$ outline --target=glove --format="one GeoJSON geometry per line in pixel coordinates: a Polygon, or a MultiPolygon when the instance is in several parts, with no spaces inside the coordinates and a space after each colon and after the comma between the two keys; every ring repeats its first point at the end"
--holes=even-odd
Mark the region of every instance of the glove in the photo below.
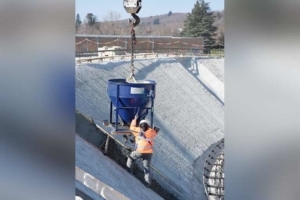
{"type": "Polygon", "coordinates": [[[127,143],[128,139],[127,134],[126,136],[124,133],[123,138],[124,143],[127,143]]]}
{"type": "Polygon", "coordinates": [[[160,129],[161,128],[154,126],[154,130],[156,131],[157,134],[160,130],[160,129]]]}

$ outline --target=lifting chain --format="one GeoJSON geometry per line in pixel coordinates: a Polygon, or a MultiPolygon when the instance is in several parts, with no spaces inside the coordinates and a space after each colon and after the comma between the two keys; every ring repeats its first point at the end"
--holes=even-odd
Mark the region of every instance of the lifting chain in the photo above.
{"type": "Polygon", "coordinates": [[[136,42],[135,29],[134,31],[133,27],[132,25],[131,34],[131,42],[132,46],[131,51],[131,68],[130,75],[129,79],[134,81],[135,83],[136,81],[135,82],[134,72],[134,45],[136,45],[137,40],[136,42]]]}
{"type": "Polygon", "coordinates": [[[136,82],[134,75],[134,44],[135,46],[137,42],[136,39],[134,27],[138,25],[139,23],[139,18],[134,14],[131,15],[136,19],[136,21],[134,24],[130,19],[129,22],[131,26],[131,61],[130,74],[128,80],[127,78],[127,82],[136,82]]]}

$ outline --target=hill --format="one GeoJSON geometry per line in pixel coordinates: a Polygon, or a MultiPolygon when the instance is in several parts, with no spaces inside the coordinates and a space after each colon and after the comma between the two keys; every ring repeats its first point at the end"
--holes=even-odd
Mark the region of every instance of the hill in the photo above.
{"type": "Polygon", "coordinates": [[[145,17],[141,18],[141,23],[140,25],[144,26],[149,25],[153,25],[153,26],[157,25],[172,26],[176,26],[183,27],[184,21],[185,20],[188,13],[172,13],[171,15],[165,14],[153,16],[145,17]],[[155,24],[155,20],[158,19],[159,19],[159,24],[155,24]]]}
{"type": "MultiPolygon", "coordinates": [[[[187,13],[172,13],[171,15],[165,14],[146,17],[142,17],[140,23],[140,24],[136,29],[136,33],[140,35],[151,35],[160,36],[158,35],[165,36],[171,36],[169,35],[175,36],[179,36],[179,34],[178,30],[182,29],[184,26],[184,20],[186,19],[187,13]]],[[[124,27],[129,26],[128,24],[128,20],[124,20],[120,21],[124,27]]]]}
{"type": "MultiPolygon", "coordinates": [[[[179,36],[180,32],[183,28],[188,13],[167,13],[169,14],[164,14],[146,17],[141,17],[140,25],[136,27],[136,34],[139,35],[167,36],[179,36]]],[[[77,34],[85,34],[108,35],[130,35],[130,27],[127,19],[123,20],[117,20],[121,17],[118,13],[114,12],[110,12],[104,19],[98,22],[95,26],[91,27],[88,26],[87,23],[83,23],[77,31],[77,34]]],[[[223,33],[223,40],[224,40],[224,11],[215,11],[214,16],[215,20],[214,25],[218,27],[217,33],[217,37],[222,37],[223,33]]],[[[224,44],[224,41],[219,42],[224,44]]]]}

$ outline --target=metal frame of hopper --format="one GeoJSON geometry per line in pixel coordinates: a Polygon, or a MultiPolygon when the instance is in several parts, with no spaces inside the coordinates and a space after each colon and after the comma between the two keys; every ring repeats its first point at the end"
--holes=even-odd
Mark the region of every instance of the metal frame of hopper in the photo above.
{"type": "MultiPolygon", "coordinates": [[[[124,125],[119,123],[119,117],[118,110],[121,109],[137,109],[138,107],[120,107],[119,102],[119,95],[120,85],[117,85],[117,104],[115,108],[114,107],[113,109],[113,104],[111,100],[110,101],[110,113],[109,122],[106,120],[104,120],[104,125],[107,126],[111,125],[114,129],[113,133],[125,133],[130,132],[129,130],[129,126],[124,125]],[[115,109],[115,122],[113,122],[113,110],[115,109]],[[124,129],[119,129],[119,127],[127,127],[124,129]]],[[[151,103],[151,107],[139,107],[141,109],[147,109],[147,113],[149,109],[150,111],[151,109],[151,116],[150,114],[151,119],[150,123],[150,127],[153,128],[153,122],[154,104],[154,93],[152,93],[150,98],[151,103]]],[[[153,90],[154,92],[155,90],[155,84],[153,90]]]]}

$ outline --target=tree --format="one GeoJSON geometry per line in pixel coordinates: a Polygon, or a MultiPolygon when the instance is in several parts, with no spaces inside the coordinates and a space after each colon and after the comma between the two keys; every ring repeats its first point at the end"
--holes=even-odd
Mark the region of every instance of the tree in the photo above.
{"type": "Polygon", "coordinates": [[[224,45],[224,30],[220,30],[218,37],[218,44],[224,45]]]}
{"type": "Polygon", "coordinates": [[[187,18],[184,23],[184,28],[181,34],[181,36],[194,37],[203,37],[205,46],[206,45],[214,45],[215,41],[214,36],[215,36],[215,32],[218,28],[213,25],[214,21],[213,12],[210,11],[209,3],[207,3],[203,0],[197,0],[191,13],[188,14],[187,18]]]}
{"type": "Polygon", "coordinates": [[[172,11],[169,11],[168,16],[172,15],[173,14],[172,11]]]}
{"type": "Polygon", "coordinates": [[[82,23],[81,18],[80,20],[80,16],[78,13],[76,16],[75,26],[76,28],[76,32],[82,23]]]}
{"type": "Polygon", "coordinates": [[[157,18],[153,20],[153,24],[157,24],[156,25],[160,24],[160,20],[161,19],[157,18]]]}
{"type": "Polygon", "coordinates": [[[91,26],[92,26],[96,25],[98,21],[97,16],[93,15],[95,14],[89,13],[86,15],[86,20],[88,25],[91,26]]]}
{"type": "Polygon", "coordinates": [[[119,34],[120,25],[119,20],[121,18],[121,14],[117,12],[113,11],[109,11],[107,15],[103,18],[105,23],[104,22],[105,30],[105,34],[109,34],[114,35],[119,34]]]}
{"type": "Polygon", "coordinates": [[[220,45],[224,45],[224,32],[225,30],[224,25],[220,25],[218,28],[217,34],[216,37],[216,44],[220,45]]]}

